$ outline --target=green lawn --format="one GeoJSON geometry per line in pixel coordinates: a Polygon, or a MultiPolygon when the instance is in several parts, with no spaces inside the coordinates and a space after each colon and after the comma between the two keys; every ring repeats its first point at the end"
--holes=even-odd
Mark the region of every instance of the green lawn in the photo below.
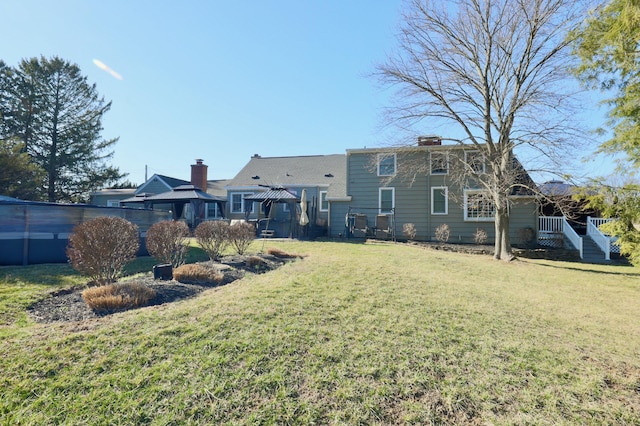
{"type": "Polygon", "coordinates": [[[34,324],[25,314],[25,306],[53,288],[83,282],[66,266],[0,268],[0,424],[510,424],[640,424],[640,272],[630,267],[591,265],[525,259],[505,265],[486,256],[440,252],[405,245],[270,241],[266,245],[308,256],[267,274],[251,276],[182,302],[136,310],[82,323],[34,324]]]}

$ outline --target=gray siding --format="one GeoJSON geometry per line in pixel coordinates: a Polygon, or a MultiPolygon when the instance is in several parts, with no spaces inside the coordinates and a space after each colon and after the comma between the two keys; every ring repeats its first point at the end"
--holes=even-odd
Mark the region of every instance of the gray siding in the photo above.
{"type": "MultiPolygon", "coordinates": [[[[421,163],[429,165],[429,151],[422,151],[397,154],[397,167],[400,172],[394,179],[377,176],[377,169],[371,165],[376,158],[376,152],[350,152],[347,159],[347,194],[352,197],[351,203],[332,203],[331,219],[332,223],[330,233],[334,237],[344,229],[339,225],[333,225],[343,219],[349,208],[354,212],[366,214],[369,226],[374,227],[379,204],[379,187],[393,187],[395,192],[395,225],[397,239],[405,238],[402,234],[404,224],[412,223],[416,230],[416,240],[434,240],[436,227],[446,223],[450,229],[450,242],[473,242],[475,230],[482,229],[487,233],[489,243],[493,243],[495,236],[495,221],[484,221],[464,220],[464,192],[452,180],[449,175],[431,175],[425,167],[425,172],[409,181],[402,172],[403,165],[421,163]],[[448,214],[431,214],[431,191],[432,187],[448,187],[448,214]]],[[[517,243],[523,228],[536,229],[536,202],[531,198],[514,199],[510,217],[510,233],[513,243],[517,243]]]]}

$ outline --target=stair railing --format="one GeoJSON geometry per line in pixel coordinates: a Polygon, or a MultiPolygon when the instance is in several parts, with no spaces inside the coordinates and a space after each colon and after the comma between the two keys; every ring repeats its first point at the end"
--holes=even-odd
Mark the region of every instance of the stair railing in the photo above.
{"type": "Polygon", "coordinates": [[[605,260],[610,260],[611,244],[611,238],[600,231],[598,227],[602,224],[611,221],[612,219],[597,218],[587,217],[587,234],[605,254],[605,260]]]}

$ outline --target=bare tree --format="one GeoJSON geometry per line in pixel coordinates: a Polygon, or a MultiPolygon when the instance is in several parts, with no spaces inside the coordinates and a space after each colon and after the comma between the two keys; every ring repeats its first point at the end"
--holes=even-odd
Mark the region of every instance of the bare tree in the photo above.
{"type": "Polygon", "coordinates": [[[570,101],[575,86],[567,86],[570,60],[567,33],[581,17],[581,5],[568,0],[460,0],[443,2],[438,0],[409,0],[399,36],[399,49],[376,71],[383,84],[398,87],[397,104],[388,109],[390,121],[407,129],[426,119],[449,126],[447,132],[455,129],[462,136],[452,139],[455,143],[471,145],[487,163],[485,173],[477,173],[476,159],[457,168],[460,184],[467,185],[472,178],[474,185],[484,189],[495,207],[495,258],[509,261],[513,258],[509,233],[509,196],[528,183],[522,180],[524,170],[514,157],[514,150],[519,149],[534,153],[551,162],[559,157],[559,153],[575,133],[566,120],[575,104],[570,101]]]}

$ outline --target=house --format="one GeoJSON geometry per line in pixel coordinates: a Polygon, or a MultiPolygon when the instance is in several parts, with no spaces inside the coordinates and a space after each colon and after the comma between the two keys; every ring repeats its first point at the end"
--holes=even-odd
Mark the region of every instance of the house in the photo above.
{"type": "MultiPolygon", "coordinates": [[[[451,242],[474,242],[474,234],[479,230],[485,231],[490,243],[495,237],[493,204],[480,187],[469,181],[463,190],[455,178],[452,168],[456,160],[461,160],[477,169],[477,173],[487,173],[488,167],[472,146],[456,145],[442,145],[439,137],[420,137],[416,146],[398,148],[352,149],[347,150],[347,179],[342,193],[337,193],[328,198],[330,204],[329,235],[333,237],[366,236],[393,238],[407,238],[401,234],[405,225],[415,228],[415,240],[429,241],[436,239],[436,229],[441,225],[449,225],[451,242]],[[418,173],[406,174],[407,166],[418,173]]],[[[512,241],[516,242],[526,234],[535,236],[537,225],[537,201],[532,191],[513,190],[511,195],[510,234],[512,241]]],[[[533,183],[518,161],[514,159],[514,167],[521,168],[522,174],[528,185],[533,183]]]]}
{"type": "Polygon", "coordinates": [[[144,207],[159,210],[171,211],[173,219],[183,220],[192,227],[204,220],[220,219],[226,217],[226,185],[229,180],[208,180],[208,167],[201,159],[197,159],[195,164],[191,164],[191,177],[189,181],[158,174],[152,176],[136,189],[105,189],[91,193],[91,204],[98,206],[118,207],[123,206],[138,208],[144,207]]]}
{"type": "MultiPolygon", "coordinates": [[[[292,157],[262,157],[255,154],[249,162],[227,186],[228,218],[256,220],[264,230],[266,218],[277,236],[296,236],[291,227],[297,216],[290,211],[291,204],[283,202],[266,212],[263,203],[254,202],[255,194],[277,188],[284,189],[299,197],[303,188],[307,191],[309,216],[313,225],[326,227],[326,234],[333,238],[368,237],[393,239],[403,238],[402,231],[405,224],[411,224],[416,230],[415,240],[434,240],[437,227],[445,223],[450,229],[450,241],[472,243],[477,229],[485,230],[490,243],[495,235],[493,205],[480,188],[471,186],[461,191],[449,168],[456,156],[468,160],[479,153],[469,146],[442,145],[439,138],[422,137],[416,146],[399,148],[349,149],[345,154],[292,157]],[[410,177],[399,172],[409,164],[422,164],[428,166],[425,170],[410,177]]],[[[528,235],[534,235],[537,228],[537,202],[532,192],[514,190],[511,199],[511,237],[515,242],[522,238],[526,229],[528,235]]],[[[486,164],[478,158],[478,173],[486,173],[486,164]]],[[[515,159],[513,167],[523,167],[515,159]]],[[[528,184],[533,184],[523,169],[528,184]]]]}
{"type": "Polygon", "coordinates": [[[269,234],[280,237],[299,236],[298,232],[326,233],[329,214],[329,199],[333,194],[342,192],[346,178],[346,155],[342,154],[277,157],[265,157],[255,154],[236,176],[227,183],[226,188],[228,204],[227,213],[229,219],[244,219],[257,222],[260,234],[266,229],[273,231],[269,234]],[[299,201],[304,189],[307,199],[307,212],[310,222],[310,226],[301,230],[296,225],[300,212],[299,201]],[[260,201],[251,200],[251,197],[271,190],[269,197],[260,201]]]}

